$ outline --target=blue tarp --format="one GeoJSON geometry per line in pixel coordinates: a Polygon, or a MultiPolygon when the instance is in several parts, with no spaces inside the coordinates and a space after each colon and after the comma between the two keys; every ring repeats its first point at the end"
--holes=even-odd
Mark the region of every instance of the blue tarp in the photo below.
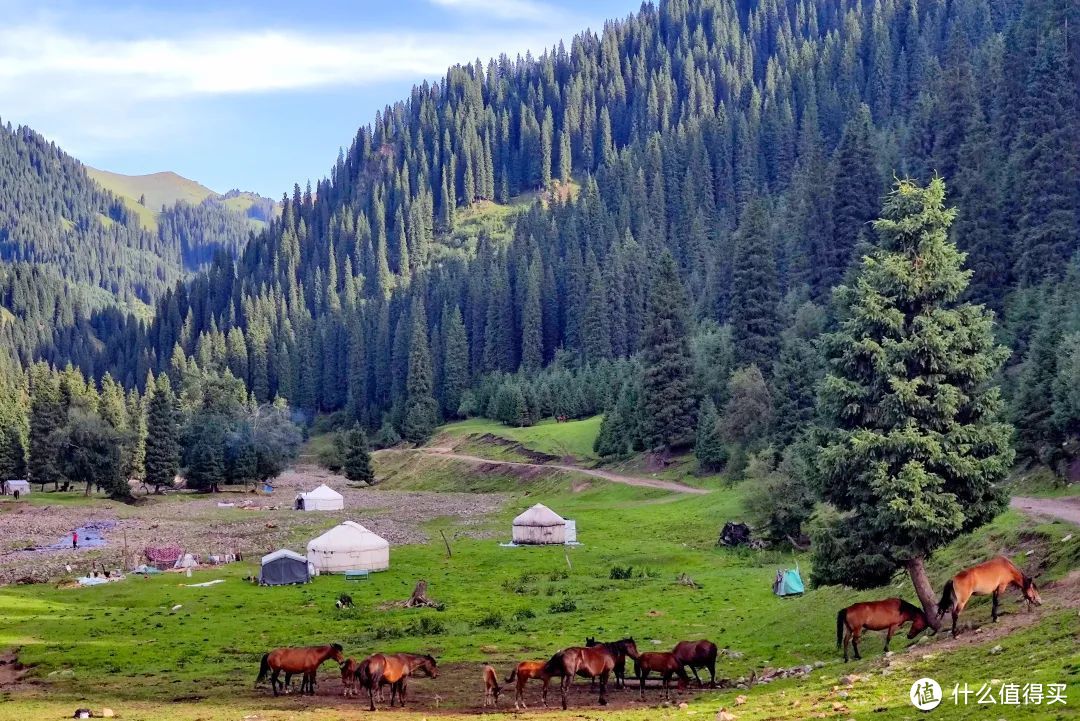
{"type": "Polygon", "coordinates": [[[798,595],[804,593],[805,587],[797,565],[795,569],[782,570],[778,570],[773,586],[773,591],[776,595],[781,596],[798,595]]]}

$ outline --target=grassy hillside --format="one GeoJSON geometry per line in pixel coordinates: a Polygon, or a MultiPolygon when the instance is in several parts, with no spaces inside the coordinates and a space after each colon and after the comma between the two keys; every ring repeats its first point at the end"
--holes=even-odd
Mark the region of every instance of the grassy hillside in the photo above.
{"type": "Polygon", "coordinates": [[[216,193],[198,182],[183,177],[170,171],[139,175],[125,175],[88,167],[87,171],[91,178],[110,191],[123,198],[133,200],[137,205],[139,197],[145,194],[146,208],[153,212],[158,212],[163,205],[170,206],[182,201],[192,204],[197,204],[216,193]]]}
{"type": "Polygon", "coordinates": [[[551,419],[543,421],[533,426],[520,428],[506,426],[496,421],[479,418],[448,424],[440,428],[440,435],[452,438],[477,438],[490,435],[521,445],[524,449],[558,457],[571,456],[579,460],[596,460],[593,444],[598,433],[602,416],[595,416],[588,419],[559,423],[551,419]]]}
{"type": "MultiPolygon", "coordinates": [[[[912,717],[906,690],[918,675],[931,675],[949,690],[955,682],[1076,682],[1075,609],[1060,609],[1060,596],[1048,589],[1040,622],[1001,637],[968,632],[960,645],[941,637],[919,640],[920,651],[885,661],[880,656],[881,638],[873,633],[862,646],[866,660],[843,666],[834,648],[835,610],[855,600],[912,592],[902,577],[894,587],[861,593],[839,588],[816,589],[799,598],[778,599],[769,590],[775,570],[798,562],[806,575],[810,559],[772,552],[719,549],[713,545],[722,521],[740,513],[742,492],[738,487],[691,498],[553,472],[520,475],[408,454],[378,456],[378,471],[388,489],[430,492],[461,490],[505,493],[503,510],[459,525],[440,519],[427,525],[429,542],[392,548],[391,569],[359,584],[328,576],[302,587],[260,588],[242,580],[257,569],[251,562],[196,573],[191,580],[173,574],[87,589],[65,589],[42,585],[0,588],[0,648],[21,647],[20,660],[34,665],[35,685],[9,695],[0,706],[0,719],[64,716],[77,705],[111,706],[128,719],[233,719],[254,714],[263,719],[337,719],[361,704],[337,699],[334,664],[322,669],[319,699],[271,698],[267,689],[250,689],[262,651],[278,645],[340,641],[351,656],[378,650],[427,650],[440,658],[441,677],[410,684],[415,710],[400,717],[418,720],[440,700],[440,718],[479,706],[478,663],[492,661],[503,677],[515,659],[544,657],[589,635],[611,638],[633,634],[643,650],[667,648],[681,638],[709,637],[731,651],[720,660],[719,677],[736,678],[770,667],[824,664],[807,678],[752,688],[685,696],[689,709],[659,708],[655,690],[642,705],[629,693],[612,693],[618,707],[603,713],[607,719],[685,718],[691,712],[709,720],[722,705],[736,711],[739,721],[820,717],[894,719],[912,717]],[[577,520],[580,547],[503,548],[512,516],[538,500],[577,520]],[[442,611],[387,608],[387,602],[404,599],[419,578],[429,581],[429,595],[446,605],[442,611]],[[338,611],[333,602],[342,591],[351,594],[355,608],[338,611]],[[851,671],[865,676],[849,688],[836,679],[851,671]],[[220,579],[225,583],[206,588],[186,588],[181,584],[220,579]],[[686,573],[699,588],[677,584],[676,576],[686,573]],[[615,568],[630,569],[628,580],[612,578],[615,568]],[[453,555],[448,556],[439,531],[450,540],[453,555]],[[749,701],[735,709],[735,697],[742,693],[749,701]],[[988,664],[990,646],[1003,646],[988,664]]],[[[1063,543],[1065,524],[1035,524],[1013,512],[937,555],[930,568],[936,586],[960,566],[1004,550],[1028,567],[1044,558],[1044,583],[1078,565],[1076,541],[1063,543]]],[[[987,624],[990,604],[979,598],[964,615],[966,624],[987,624]]],[[[1029,621],[1010,593],[1003,624],[1029,621]]],[[[970,706],[944,717],[979,719],[986,712],[970,706]]],[[[1054,718],[1021,707],[1008,718],[1054,718]]],[[[576,705],[596,703],[582,691],[576,705]]],[[[901,651],[909,642],[895,639],[894,650],[901,651]]]]}

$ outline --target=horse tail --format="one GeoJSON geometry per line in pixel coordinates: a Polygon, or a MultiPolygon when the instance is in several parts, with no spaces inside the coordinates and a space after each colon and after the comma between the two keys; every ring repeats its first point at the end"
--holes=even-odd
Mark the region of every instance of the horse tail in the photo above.
{"type": "Polygon", "coordinates": [[[942,618],[951,608],[955,600],[954,583],[951,578],[944,586],[942,596],[938,605],[938,619],[942,618]]]}
{"type": "Polygon", "coordinates": [[[513,683],[517,675],[517,667],[515,666],[505,680],[505,683],[513,683]]]}
{"type": "Polygon", "coordinates": [[[847,608],[843,608],[837,614],[837,623],[836,627],[837,637],[837,650],[842,646],[846,622],[847,608]]]}
{"type": "Polygon", "coordinates": [[[256,680],[256,684],[263,682],[266,678],[270,671],[269,657],[269,653],[267,653],[262,656],[259,673],[256,680]]]}

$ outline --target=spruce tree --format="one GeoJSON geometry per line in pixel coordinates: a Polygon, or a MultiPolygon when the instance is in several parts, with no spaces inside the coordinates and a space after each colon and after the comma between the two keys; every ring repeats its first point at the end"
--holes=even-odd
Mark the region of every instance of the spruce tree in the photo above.
{"type": "Polygon", "coordinates": [[[741,364],[770,368],[776,353],[778,328],[777,307],[779,296],[776,266],[768,231],[767,210],[762,200],[754,200],[747,205],[741,220],[735,243],[731,305],[731,319],[734,343],[738,359],[741,364]]]}
{"type": "Polygon", "coordinates": [[[522,308],[521,327],[521,370],[527,373],[534,373],[539,370],[543,362],[543,330],[541,296],[541,275],[539,263],[535,261],[529,264],[525,284],[524,307],[522,308]]]}
{"type": "Polygon", "coordinates": [[[175,400],[167,374],[161,374],[155,382],[152,389],[148,389],[150,396],[147,407],[145,453],[145,482],[157,492],[164,486],[171,485],[179,469],[180,455],[179,431],[176,416],[175,400]]]}
{"type": "Polygon", "coordinates": [[[344,443],[343,463],[342,468],[344,474],[350,481],[363,482],[370,484],[374,483],[375,478],[371,462],[371,458],[366,435],[361,426],[357,423],[345,434],[344,443]]]}
{"type": "Polygon", "coordinates": [[[886,200],[882,218],[875,223],[880,243],[862,263],[853,287],[840,287],[836,298],[844,313],[836,332],[824,336],[829,368],[820,395],[822,421],[816,465],[821,496],[839,511],[815,536],[813,581],[867,588],[887,583],[898,566],[905,568],[934,628],[938,628],[936,598],[923,565],[929,555],[958,536],[988,522],[1004,508],[1005,496],[997,485],[1012,465],[1011,428],[1000,420],[1001,398],[992,378],[1009,352],[994,342],[992,314],[980,306],[959,302],[970,275],[961,268],[963,256],[946,236],[955,212],[944,207],[945,185],[936,178],[926,188],[901,180],[886,200]]]}
{"type": "Polygon", "coordinates": [[[877,215],[882,190],[873,145],[873,128],[869,108],[862,104],[854,117],[846,124],[834,159],[833,178],[833,242],[825,258],[821,281],[824,287],[835,285],[842,277],[856,254],[856,249],[868,242],[870,235],[869,224],[877,215]]]}
{"type": "Polygon", "coordinates": [[[694,373],[687,326],[688,305],[673,256],[664,251],[655,270],[649,301],[649,309],[643,344],[642,422],[644,442],[647,449],[662,450],[686,447],[693,442],[696,424],[697,400],[694,385],[694,373]]]}
{"type": "Polygon", "coordinates": [[[433,395],[433,383],[431,357],[428,343],[426,315],[422,300],[414,301],[413,313],[413,323],[409,346],[405,409],[402,424],[402,437],[409,442],[420,444],[425,442],[431,437],[438,422],[438,405],[433,395]]]}
{"type": "Polygon", "coordinates": [[[28,460],[27,464],[29,482],[44,485],[52,482],[57,488],[62,475],[56,465],[57,457],[57,434],[65,422],[64,412],[61,403],[60,392],[56,377],[45,364],[36,364],[30,374],[31,382],[28,460]]]}
{"type": "Polygon", "coordinates": [[[448,308],[443,315],[442,331],[444,335],[443,342],[442,398],[444,415],[450,417],[457,417],[463,394],[469,386],[469,352],[466,330],[460,309],[455,305],[452,310],[448,308]]]}
{"type": "Polygon", "coordinates": [[[702,402],[699,415],[694,448],[694,454],[701,470],[708,472],[714,472],[722,469],[728,458],[728,452],[719,431],[719,419],[716,407],[711,398],[707,398],[702,402]]]}

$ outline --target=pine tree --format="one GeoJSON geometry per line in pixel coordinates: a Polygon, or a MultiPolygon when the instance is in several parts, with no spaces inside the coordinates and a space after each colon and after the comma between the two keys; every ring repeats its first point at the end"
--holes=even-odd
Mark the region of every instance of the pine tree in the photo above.
{"type": "Polygon", "coordinates": [[[13,479],[24,479],[26,475],[26,453],[22,436],[18,428],[13,423],[4,426],[0,433],[0,481],[5,481],[13,479]]]}
{"type": "Polygon", "coordinates": [[[541,276],[539,263],[535,261],[530,263],[525,281],[525,292],[521,323],[521,370],[527,373],[533,373],[539,370],[543,362],[543,326],[541,300],[541,276]]]}
{"type": "Polygon", "coordinates": [[[375,480],[367,438],[361,426],[357,422],[344,436],[343,473],[350,481],[373,484],[375,480]]]}
{"type": "Polygon", "coordinates": [[[31,384],[28,457],[27,466],[29,482],[43,485],[52,482],[57,488],[62,475],[56,465],[57,456],[56,435],[65,422],[59,387],[55,376],[48,367],[43,364],[33,366],[30,374],[31,384]]]}
{"type": "Polygon", "coordinates": [[[161,374],[156,380],[152,389],[148,387],[149,397],[146,414],[145,469],[145,482],[159,493],[162,486],[171,486],[179,469],[180,454],[179,431],[176,416],[175,400],[167,374],[161,374]]]}
{"type": "Polygon", "coordinates": [[[719,431],[719,419],[716,407],[711,398],[706,398],[701,404],[694,448],[694,454],[701,470],[708,472],[714,472],[722,469],[728,458],[728,452],[719,431]]]}
{"type": "Polygon", "coordinates": [[[833,180],[833,242],[829,252],[823,260],[822,287],[831,287],[839,281],[856,255],[856,249],[870,240],[870,223],[877,215],[882,189],[877,169],[872,137],[873,129],[869,108],[862,104],[855,116],[846,124],[834,159],[833,180]]]}
{"type": "Polygon", "coordinates": [[[457,417],[462,397],[469,385],[469,354],[466,330],[460,309],[455,305],[443,314],[442,330],[444,334],[443,345],[442,398],[444,415],[448,417],[457,417]]]}
{"type": "Polygon", "coordinates": [[[735,241],[731,306],[731,319],[734,343],[740,364],[754,364],[762,368],[770,368],[776,353],[778,328],[777,307],[779,296],[776,266],[768,231],[767,209],[762,201],[754,200],[746,205],[735,241]]]}
{"type": "Polygon", "coordinates": [[[929,554],[961,534],[983,525],[1003,509],[1005,499],[997,484],[1011,467],[1010,427],[999,420],[1002,403],[998,388],[989,383],[1009,351],[995,344],[992,315],[982,307],[957,301],[967,286],[968,274],[961,269],[962,255],[946,238],[955,213],[944,208],[945,185],[935,178],[926,189],[902,180],[886,200],[882,219],[874,223],[881,243],[862,264],[854,286],[841,288],[837,297],[845,313],[836,332],[824,336],[829,368],[821,390],[822,428],[816,466],[823,497],[840,511],[815,537],[813,582],[873,587],[888,581],[898,565],[905,568],[932,624],[937,628],[936,598],[923,565],[929,554]]]}
{"type": "Polygon", "coordinates": [[[643,346],[644,373],[641,403],[644,442],[649,449],[671,449],[685,447],[693,442],[697,408],[692,357],[689,344],[687,322],[688,305],[673,257],[665,251],[656,268],[649,300],[649,311],[643,346]]]}
{"type": "Polygon", "coordinates": [[[402,423],[402,437],[409,442],[420,444],[425,442],[431,437],[438,422],[438,405],[433,395],[433,383],[431,357],[428,343],[426,315],[422,301],[418,299],[414,302],[412,331],[410,337],[406,391],[405,411],[402,423]]]}

